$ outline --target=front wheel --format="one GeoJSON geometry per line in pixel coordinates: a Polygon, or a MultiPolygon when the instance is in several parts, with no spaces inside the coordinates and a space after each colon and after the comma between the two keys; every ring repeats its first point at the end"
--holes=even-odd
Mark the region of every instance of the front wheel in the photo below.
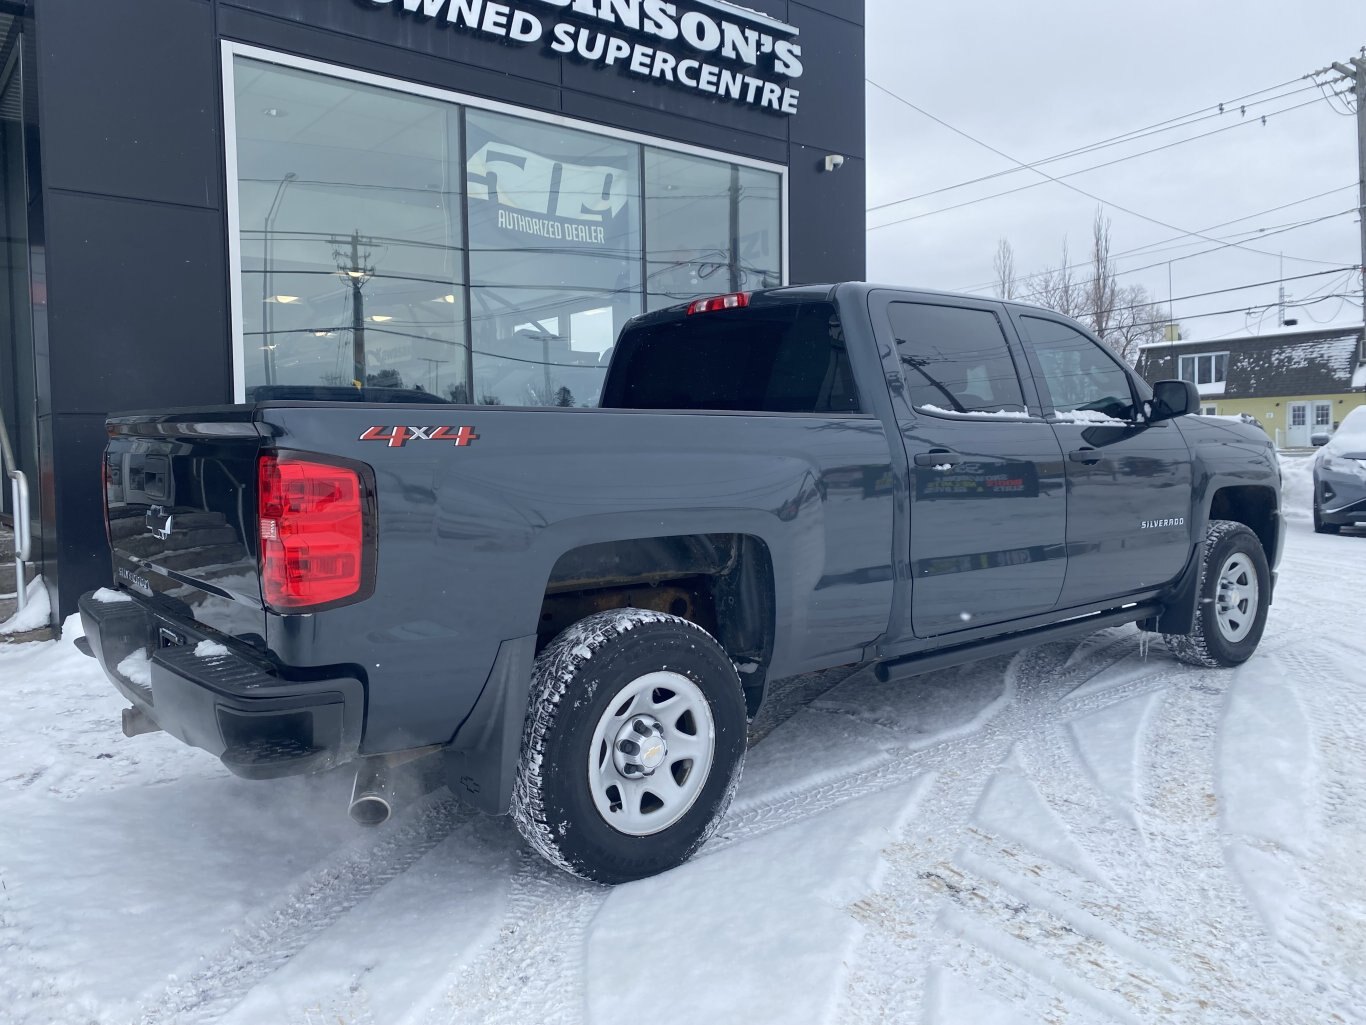
{"type": "Polygon", "coordinates": [[[1265,553],[1256,533],[1237,521],[1212,520],[1207,528],[1203,550],[1198,602],[1192,632],[1184,635],[1164,635],[1167,646],[1182,662],[1203,667],[1231,667],[1245,662],[1257,648],[1263,632],[1270,598],[1270,572],[1265,553]]]}
{"type": "Polygon", "coordinates": [[[688,620],[650,610],[622,609],[595,614],[568,628],[538,656],[512,807],[515,822],[529,844],[552,863],[580,877],[612,884],[647,877],[685,862],[717,828],[737,786],[745,752],[746,712],[742,684],[726,653],[710,634],[688,620]]]}
{"type": "Polygon", "coordinates": [[[1316,533],[1325,534],[1338,534],[1341,528],[1338,524],[1328,523],[1323,520],[1321,510],[1316,496],[1312,509],[1313,528],[1316,533]]]}

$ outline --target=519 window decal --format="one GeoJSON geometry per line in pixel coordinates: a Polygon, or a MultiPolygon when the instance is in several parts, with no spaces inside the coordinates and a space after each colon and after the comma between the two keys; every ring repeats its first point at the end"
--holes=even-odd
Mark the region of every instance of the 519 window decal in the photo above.
{"type": "Polygon", "coordinates": [[[450,426],[373,426],[366,429],[358,438],[362,441],[382,441],[392,448],[403,448],[408,441],[442,441],[451,442],[460,447],[468,446],[480,437],[471,426],[454,427],[450,426]]]}

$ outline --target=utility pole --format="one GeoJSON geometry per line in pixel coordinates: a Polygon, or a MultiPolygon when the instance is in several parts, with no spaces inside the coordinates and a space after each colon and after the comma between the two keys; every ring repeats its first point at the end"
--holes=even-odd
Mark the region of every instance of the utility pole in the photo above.
{"type": "Polygon", "coordinates": [[[366,382],[365,324],[363,286],[374,276],[375,267],[366,265],[370,252],[361,253],[362,240],[357,229],[346,242],[334,239],[334,243],[344,247],[333,251],[339,274],[350,287],[352,312],[353,358],[353,386],[358,389],[363,388],[366,382]]]}
{"type": "MultiPolygon", "coordinates": [[[[1331,65],[1332,69],[1353,82],[1352,89],[1355,99],[1359,170],[1359,223],[1361,238],[1361,279],[1363,294],[1363,331],[1366,332],[1366,48],[1363,48],[1363,56],[1350,58],[1347,64],[1335,62],[1331,65]]],[[[1366,335],[1362,345],[1366,349],[1366,335]]]]}

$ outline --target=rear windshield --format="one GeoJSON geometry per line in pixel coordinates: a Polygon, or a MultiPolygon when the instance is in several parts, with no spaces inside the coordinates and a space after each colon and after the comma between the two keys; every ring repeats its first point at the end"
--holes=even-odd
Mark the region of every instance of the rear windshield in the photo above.
{"type": "Polygon", "coordinates": [[[860,404],[836,307],[829,301],[779,304],[697,314],[664,323],[628,329],[621,337],[612,358],[600,405],[613,408],[704,410],[845,414],[861,412],[860,404]]]}

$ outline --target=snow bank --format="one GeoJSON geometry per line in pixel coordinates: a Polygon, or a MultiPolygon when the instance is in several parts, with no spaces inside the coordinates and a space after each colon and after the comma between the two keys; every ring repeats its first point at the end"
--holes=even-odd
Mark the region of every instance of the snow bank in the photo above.
{"type": "Polygon", "coordinates": [[[26,590],[26,604],[24,609],[16,613],[0,625],[0,634],[16,634],[49,626],[51,612],[49,598],[41,576],[30,581],[26,590]]]}
{"type": "Polygon", "coordinates": [[[1311,453],[1281,453],[1279,458],[1282,474],[1282,511],[1288,520],[1310,521],[1313,490],[1312,473],[1315,456],[1311,453]]]}

